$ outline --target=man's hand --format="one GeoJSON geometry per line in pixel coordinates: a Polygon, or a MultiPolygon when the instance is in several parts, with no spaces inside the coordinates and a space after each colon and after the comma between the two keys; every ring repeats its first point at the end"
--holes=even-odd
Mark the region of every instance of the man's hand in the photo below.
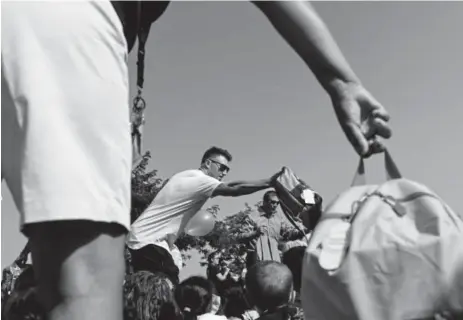
{"type": "Polygon", "coordinates": [[[363,157],[368,157],[373,154],[384,151],[385,147],[376,137],[380,137],[388,139],[392,135],[391,130],[388,124],[389,116],[385,109],[363,86],[357,83],[343,83],[337,85],[338,88],[335,93],[331,95],[332,102],[339,122],[344,132],[358,154],[363,157]]]}
{"type": "Polygon", "coordinates": [[[306,1],[257,1],[253,2],[264,14],[273,26],[310,68],[321,85],[330,96],[334,105],[338,119],[347,137],[359,155],[367,157],[374,153],[383,151],[384,147],[381,143],[376,141],[376,137],[390,138],[392,132],[387,125],[389,118],[385,110],[381,105],[361,84],[360,80],[350,66],[327,27],[310,3],[306,1]]]}
{"type": "Polygon", "coordinates": [[[265,226],[258,226],[256,232],[258,237],[259,236],[265,234],[266,228],[265,226]]]}
{"type": "Polygon", "coordinates": [[[283,172],[285,168],[286,167],[282,167],[279,171],[270,177],[269,181],[269,185],[273,187],[274,187],[275,184],[277,179],[280,177],[283,172]]]}

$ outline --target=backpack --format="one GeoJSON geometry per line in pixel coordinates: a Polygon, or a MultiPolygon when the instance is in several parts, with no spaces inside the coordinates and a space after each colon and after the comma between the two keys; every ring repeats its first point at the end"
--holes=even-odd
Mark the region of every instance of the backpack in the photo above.
{"type": "Polygon", "coordinates": [[[299,218],[308,231],[312,231],[317,223],[321,215],[322,201],[322,197],[315,192],[313,190],[307,183],[297,177],[291,169],[284,167],[282,173],[277,179],[274,186],[281,204],[282,209],[284,213],[292,223],[294,218],[299,218]],[[303,198],[305,190],[308,190],[314,197],[313,201],[307,201],[303,198]]]}
{"type": "Polygon", "coordinates": [[[438,196],[424,185],[403,178],[388,152],[385,151],[385,164],[388,181],[380,185],[366,185],[364,163],[361,159],[351,188],[338,195],[326,208],[310,239],[303,262],[302,291],[301,296],[306,320],[316,319],[405,320],[432,319],[435,314],[445,311],[456,313],[463,311],[463,220],[438,196]]]}

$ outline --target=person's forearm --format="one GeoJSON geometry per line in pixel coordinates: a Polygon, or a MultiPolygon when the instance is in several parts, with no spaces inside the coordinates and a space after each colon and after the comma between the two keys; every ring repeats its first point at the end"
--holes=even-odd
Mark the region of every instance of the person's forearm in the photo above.
{"type": "Polygon", "coordinates": [[[239,181],[233,181],[228,183],[228,185],[232,187],[238,185],[242,184],[246,184],[247,182],[248,181],[241,180],[239,181]]]}
{"type": "Polygon", "coordinates": [[[228,185],[234,189],[233,192],[235,196],[237,196],[248,195],[265,189],[270,188],[270,180],[268,179],[262,179],[264,180],[250,181],[239,181],[228,183],[228,185]]]}
{"type": "Polygon", "coordinates": [[[316,12],[309,2],[291,1],[286,1],[264,2],[258,1],[254,3],[266,16],[279,33],[306,63],[310,68],[324,89],[332,96],[343,90],[343,84],[351,82],[360,83],[360,81],[351,68],[325,24],[316,12]]]}

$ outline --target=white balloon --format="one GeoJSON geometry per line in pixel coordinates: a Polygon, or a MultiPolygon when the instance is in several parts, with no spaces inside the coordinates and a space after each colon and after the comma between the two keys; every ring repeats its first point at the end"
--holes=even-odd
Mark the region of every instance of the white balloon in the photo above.
{"type": "Polygon", "coordinates": [[[185,227],[184,232],[192,236],[204,236],[211,232],[214,228],[215,224],[215,217],[211,213],[206,210],[200,210],[189,220],[185,227]]]}

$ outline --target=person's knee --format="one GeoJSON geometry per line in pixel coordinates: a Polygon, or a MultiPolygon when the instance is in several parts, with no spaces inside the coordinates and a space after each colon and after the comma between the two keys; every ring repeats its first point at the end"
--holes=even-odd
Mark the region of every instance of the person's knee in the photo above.
{"type": "Polygon", "coordinates": [[[74,298],[101,297],[107,296],[109,299],[112,295],[120,293],[125,273],[124,244],[126,230],[121,226],[114,224],[99,223],[87,221],[66,221],[35,224],[28,225],[24,232],[30,237],[33,263],[43,301],[47,309],[52,308],[61,301],[74,298]]]}

